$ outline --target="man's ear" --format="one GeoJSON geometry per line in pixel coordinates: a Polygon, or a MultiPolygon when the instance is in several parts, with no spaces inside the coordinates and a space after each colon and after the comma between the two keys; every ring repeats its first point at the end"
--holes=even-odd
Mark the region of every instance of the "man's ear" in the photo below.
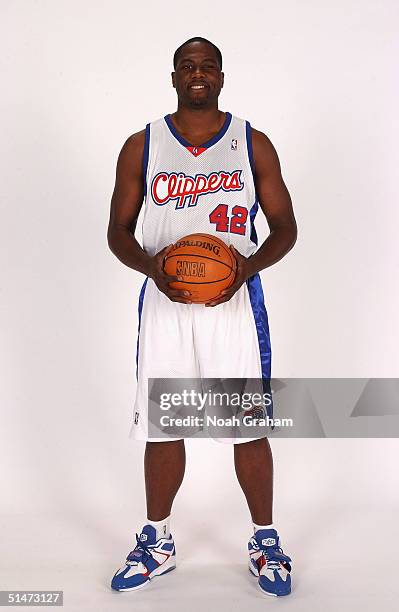
{"type": "Polygon", "coordinates": [[[174,70],[171,74],[172,82],[173,87],[176,88],[175,77],[175,73],[174,70]]]}
{"type": "Polygon", "coordinates": [[[223,87],[224,83],[224,72],[221,72],[221,87],[223,87]]]}

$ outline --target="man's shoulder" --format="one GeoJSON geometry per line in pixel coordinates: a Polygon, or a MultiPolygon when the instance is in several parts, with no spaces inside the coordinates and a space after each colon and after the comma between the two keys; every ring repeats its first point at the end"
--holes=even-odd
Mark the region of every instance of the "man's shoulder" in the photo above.
{"type": "Polygon", "coordinates": [[[273,146],[270,139],[269,138],[265,133],[251,126],[251,135],[253,143],[258,145],[262,147],[263,146],[273,146]]]}
{"type": "Polygon", "coordinates": [[[251,122],[248,120],[235,115],[231,116],[237,120],[241,122],[246,124],[246,129],[250,128],[250,132],[252,144],[253,147],[256,147],[256,149],[265,150],[265,149],[270,151],[274,148],[272,143],[270,139],[267,134],[253,127],[251,122]]]}
{"type": "Polygon", "coordinates": [[[277,152],[273,144],[268,136],[263,132],[251,127],[251,135],[253,152],[255,163],[260,160],[264,160],[267,164],[278,164],[278,157],[277,152]]]}
{"type": "Polygon", "coordinates": [[[124,145],[128,149],[133,150],[144,146],[145,139],[146,129],[144,129],[130,135],[126,140],[124,145]]]}
{"type": "Polygon", "coordinates": [[[146,130],[145,129],[132,134],[125,140],[118,157],[118,167],[121,169],[125,168],[128,170],[132,168],[141,168],[145,143],[145,134],[146,130]]]}
{"type": "Polygon", "coordinates": [[[265,133],[258,130],[251,126],[251,131],[252,145],[254,152],[257,151],[262,154],[275,155],[276,151],[272,142],[269,137],[265,133]]]}
{"type": "Polygon", "coordinates": [[[163,124],[164,120],[164,116],[157,119],[150,121],[146,124],[145,128],[128,136],[122,148],[121,153],[123,157],[133,158],[138,157],[142,157],[146,143],[148,143],[150,135],[151,129],[154,129],[158,126],[163,124]]]}

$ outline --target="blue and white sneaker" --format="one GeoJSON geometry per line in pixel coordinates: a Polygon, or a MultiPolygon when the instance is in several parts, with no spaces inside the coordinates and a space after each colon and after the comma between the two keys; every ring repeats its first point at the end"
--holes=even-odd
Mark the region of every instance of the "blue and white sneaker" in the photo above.
{"type": "Polygon", "coordinates": [[[249,569],[258,579],[258,583],[260,588],[265,594],[275,596],[283,596],[291,593],[291,559],[286,555],[284,555],[281,547],[279,537],[275,529],[266,529],[262,530],[258,530],[248,543],[249,559],[249,569]]]}
{"type": "Polygon", "coordinates": [[[176,567],[176,554],[175,547],[172,535],[167,538],[162,538],[156,541],[156,531],[154,527],[150,525],[145,525],[140,535],[136,534],[136,545],[133,551],[131,551],[127,557],[125,565],[116,572],[111,583],[111,588],[118,591],[129,591],[141,588],[147,585],[154,577],[162,575],[172,570],[176,567]]]}

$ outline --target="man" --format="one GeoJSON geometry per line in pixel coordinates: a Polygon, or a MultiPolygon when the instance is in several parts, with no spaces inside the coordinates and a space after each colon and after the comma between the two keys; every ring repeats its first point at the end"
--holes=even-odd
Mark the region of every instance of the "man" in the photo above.
{"type": "MultiPolygon", "coordinates": [[[[174,53],[172,83],[178,98],[178,110],[153,123],[127,139],[118,157],[115,188],[112,199],[108,238],[110,249],[126,265],[147,276],[139,300],[139,335],[137,345],[138,384],[131,437],[147,441],[144,459],[147,507],[147,521],[124,565],[113,578],[111,587],[120,591],[137,589],[149,584],[152,578],[175,568],[175,548],[169,525],[172,504],[183,478],[185,467],[184,439],[148,440],[147,378],[243,377],[270,378],[270,342],[259,272],[278,261],[291,249],[296,240],[296,226],[290,196],[282,178],[277,153],[267,136],[251,127],[249,123],[218,109],[218,99],[224,80],[221,52],[214,44],[200,36],[184,42],[174,53]],[[233,285],[206,305],[190,303],[190,292],[171,288],[170,283],[179,279],[163,272],[163,259],[178,239],[193,232],[216,235],[228,244],[237,260],[237,274],[233,285]],[[259,248],[253,221],[258,205],[266,216],[271,233],[259,248]],[[145,199],[142,248],[133,236],[143,199],[145,199]],[[234,174],[239,177],[240,184],[229,190],[219,179],[234,174]],[[176,180],[188,178],[190,188],[177,198],[176,180]],[[193,186],[198,175],[206,177],[199,194],[193,186]]],[[[291,593],[290,558],[283,553],[279,536],[272,521],[273,468],[271,450],[266,436],[251,440],[236,438],[222,440],[233,443],[236,474],[246,498],[253,522],[254,534],[249,543],[249,566],[264,593],[277,596],[291,593]]]]}

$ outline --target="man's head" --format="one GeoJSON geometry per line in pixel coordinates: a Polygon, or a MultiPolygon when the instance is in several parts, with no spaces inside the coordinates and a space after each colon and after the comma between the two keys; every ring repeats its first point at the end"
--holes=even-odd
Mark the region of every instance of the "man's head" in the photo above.
{"type": "Polygon", "coordinates": [[[194,108],[203,108],[217,105],[217,100],[224,82],[224,74],[222,70],[222,56],[220,50],[211,42],[201,37],[190,38],[175,51],[173,59],[174,71],[172,75],[172,83],[176,90],[180,104],[194,108]]]}

